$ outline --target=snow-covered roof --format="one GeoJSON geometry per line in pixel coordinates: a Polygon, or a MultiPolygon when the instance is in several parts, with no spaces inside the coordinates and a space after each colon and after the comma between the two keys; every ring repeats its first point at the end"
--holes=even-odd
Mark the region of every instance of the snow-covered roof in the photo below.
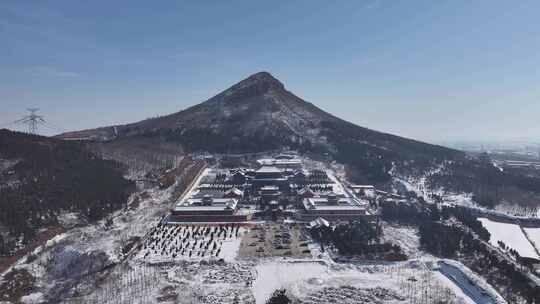
{"type": "Polygon", "coordinates": [[[328,221],[321,217],[319,217],[309,223],[310,228],[314,228],[323,227],[321,226],[329,227],[330,225],[330,223],[328,221]]]}
{"type": "Polygon", "coordinates": [[[177,211],[202,211],[200,212],[209,211],[228,210],[232,209],[236,209],[239,200],[228,198],[213,198],[210,205],[203,205],[203,198],[190,198],[186,200],[186,201],[175,206],[174,210],[177,211]]]}
{"type": "Polygon", "coordinates": [[[274,166],[262,166],[255,172],[260,173],[282,173],[282,170],[274,166]]]}
{"type": "Polygon", "coordinates": [[[307,174],[302,170],[297,170],[292,173],[296,176],[300,175],[307,176],[307,174]]]}
{"type": "Polygon", "coordinates": [[[298,192],[298,194],[302,195],[307,194],[313,194],[314,196],[315,192],[312,189],[308,187],[305,187],[301,189],[298,192]]]}
{"type": "Polygon", "coordinates": [[[294,159],[295,157],[295,155],[287,154],[288,153],[284,153],[280,154],[276,156],[275,155],[275,159],[294,159]]]}
{"type": "Polygon", "coordinates": [[[236,170],[233,172],[231,172],[231,175],[234,176],[245,176],[245,175],[244,171],[236,170]]]}
{"type": "Polygon", "coordinates": [[[350,188],[355,189],[374,189],[374,186],[372,185],[351,185],[350,188]]]}
{"type": "Polygon", "coordinates": [[[267,159],[261,159],[257,160],[258,163],[262,165],[269,165],[288,166],[298,166],[302,164],[302,160],[294,158],[290,159],[281,159],[269,158],[267,159]]]}
{"type": "Polygon", "coordinates": [[[242,191],[235,187],[234,187],[230,189],[225,192],[225,195],[232,194],[238,195],[239,196],[243,195],[243,191],[242,191]]]}
{"type": "Polygon", "coordinates": [[[305,198],[302,202],[306,210],[341,210],[339,211],[348,210],[358,210],[362,209],[365,210],[365,206],[361,206],[353,204],[352,200],[349,198],[339,198],[337,203],[333,203],[329,202],[327,198],[316,197],[314,198],[305,198]]]}
{"type": "Polygon", "coordinates": [[[270,185],[266,186],[264,186],[259,189],[262,191],[275,191],[279,190],[279,187],[270,185]]]}

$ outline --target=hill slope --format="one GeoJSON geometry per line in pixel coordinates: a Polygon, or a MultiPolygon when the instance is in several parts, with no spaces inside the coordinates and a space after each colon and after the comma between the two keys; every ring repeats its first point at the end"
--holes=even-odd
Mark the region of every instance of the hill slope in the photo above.
{"type": "Polygon", "coordinates": [[[160,138],[165,142],[180,143],[185,150],[231,153],[262,151],[287,147],[305,152],[328,153],[339,161],[350,164],[355,170],[356,179],[362,181],[383,182],[389,179],[388,172],[395,163],[407,164],[412,161],[416,167],[423,167],[449,159],[464,158],[464,153],[455,150],[428,144],[360,127],[340,119],[303,100],[285,89],[284,85],[267,72],[261,72],[251,76],[204,102],[177,113],[130,124],[66,133],[58,137],[66,139],[89,139],[105,141],[121,138],[160,138]]]}
{"type": "Polygon", "coordinates": [[[40,228],[57,225],[58,217],[62,212],[73,212],[89,220],[99,219],[120,208],[126,204],[132,183],[124,179],[117,163],[101,159],[86,150],[82,144],[5,130],[0,130],[0,228],[5,227],[4,231],[0,231],[0,254],[10,252],[17,241],[29,241],[40,228]]]}

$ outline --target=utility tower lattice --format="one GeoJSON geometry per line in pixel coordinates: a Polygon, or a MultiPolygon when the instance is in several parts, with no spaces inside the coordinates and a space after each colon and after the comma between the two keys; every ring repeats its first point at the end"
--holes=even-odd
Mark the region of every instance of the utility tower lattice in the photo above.
{"type": "Polygon", "coordinates": [[[44,117],[35,113],[40,109],[36,108],[30,108],[26,109],[30,112],[30,114],[14,122],[17,123],[26,124],[27,126],[28,133],[33,134],[37,134],[38,124],[42,124],[45,123],[44,117]]]}

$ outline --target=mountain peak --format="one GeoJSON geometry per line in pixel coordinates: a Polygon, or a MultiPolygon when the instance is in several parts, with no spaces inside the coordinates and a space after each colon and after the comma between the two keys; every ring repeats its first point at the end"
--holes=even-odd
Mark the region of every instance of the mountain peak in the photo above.
{"type": "Polygon", "coordinates": [[[268,72],[266,71],[260,71],[262,72],[258,72],[248,77],[246,80],[250,79],[251,80],[265,82],[269,82],[280,83],[281,85],[281,82],[268,72]]]}
{"type": "Polygon", "coordinates": [[[284,85],[277,79],[268,72],[264,71],[256,73],[241,81],[236,84],[229,89],[233,91],[242,90],[250,88],[254,88],[256,92],[261,93],[265,93],[271,89],[275,89],[284,90],[284,85]]]}

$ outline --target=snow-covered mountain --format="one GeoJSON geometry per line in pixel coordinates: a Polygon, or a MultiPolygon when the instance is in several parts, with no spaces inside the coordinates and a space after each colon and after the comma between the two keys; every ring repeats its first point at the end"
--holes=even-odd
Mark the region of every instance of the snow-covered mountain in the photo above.
{"type": "Polygon", "coordinates": [[[303,151],[332,154],[339,161],[352,164],[361,171],[361,175],[381,179],[390,169],[393,163],[413,162],[419,165],[424,165],[448,159],[463,158],[464,154],[456,150],[428,144],[372,130],[352,124],[336,117],[303,100],[285,89],[285,86],[268,72],[259,72],[245,79],[206,101],[182,111],[165,116],[128,124],[67,133],[58,136],[64,139],[89,139],[101,141],[108,141],[123,138],[159,138],[164,141],[180,143],[187,151],[232,152],[247,152],[278,149],[286,147],[303,151]]]}

